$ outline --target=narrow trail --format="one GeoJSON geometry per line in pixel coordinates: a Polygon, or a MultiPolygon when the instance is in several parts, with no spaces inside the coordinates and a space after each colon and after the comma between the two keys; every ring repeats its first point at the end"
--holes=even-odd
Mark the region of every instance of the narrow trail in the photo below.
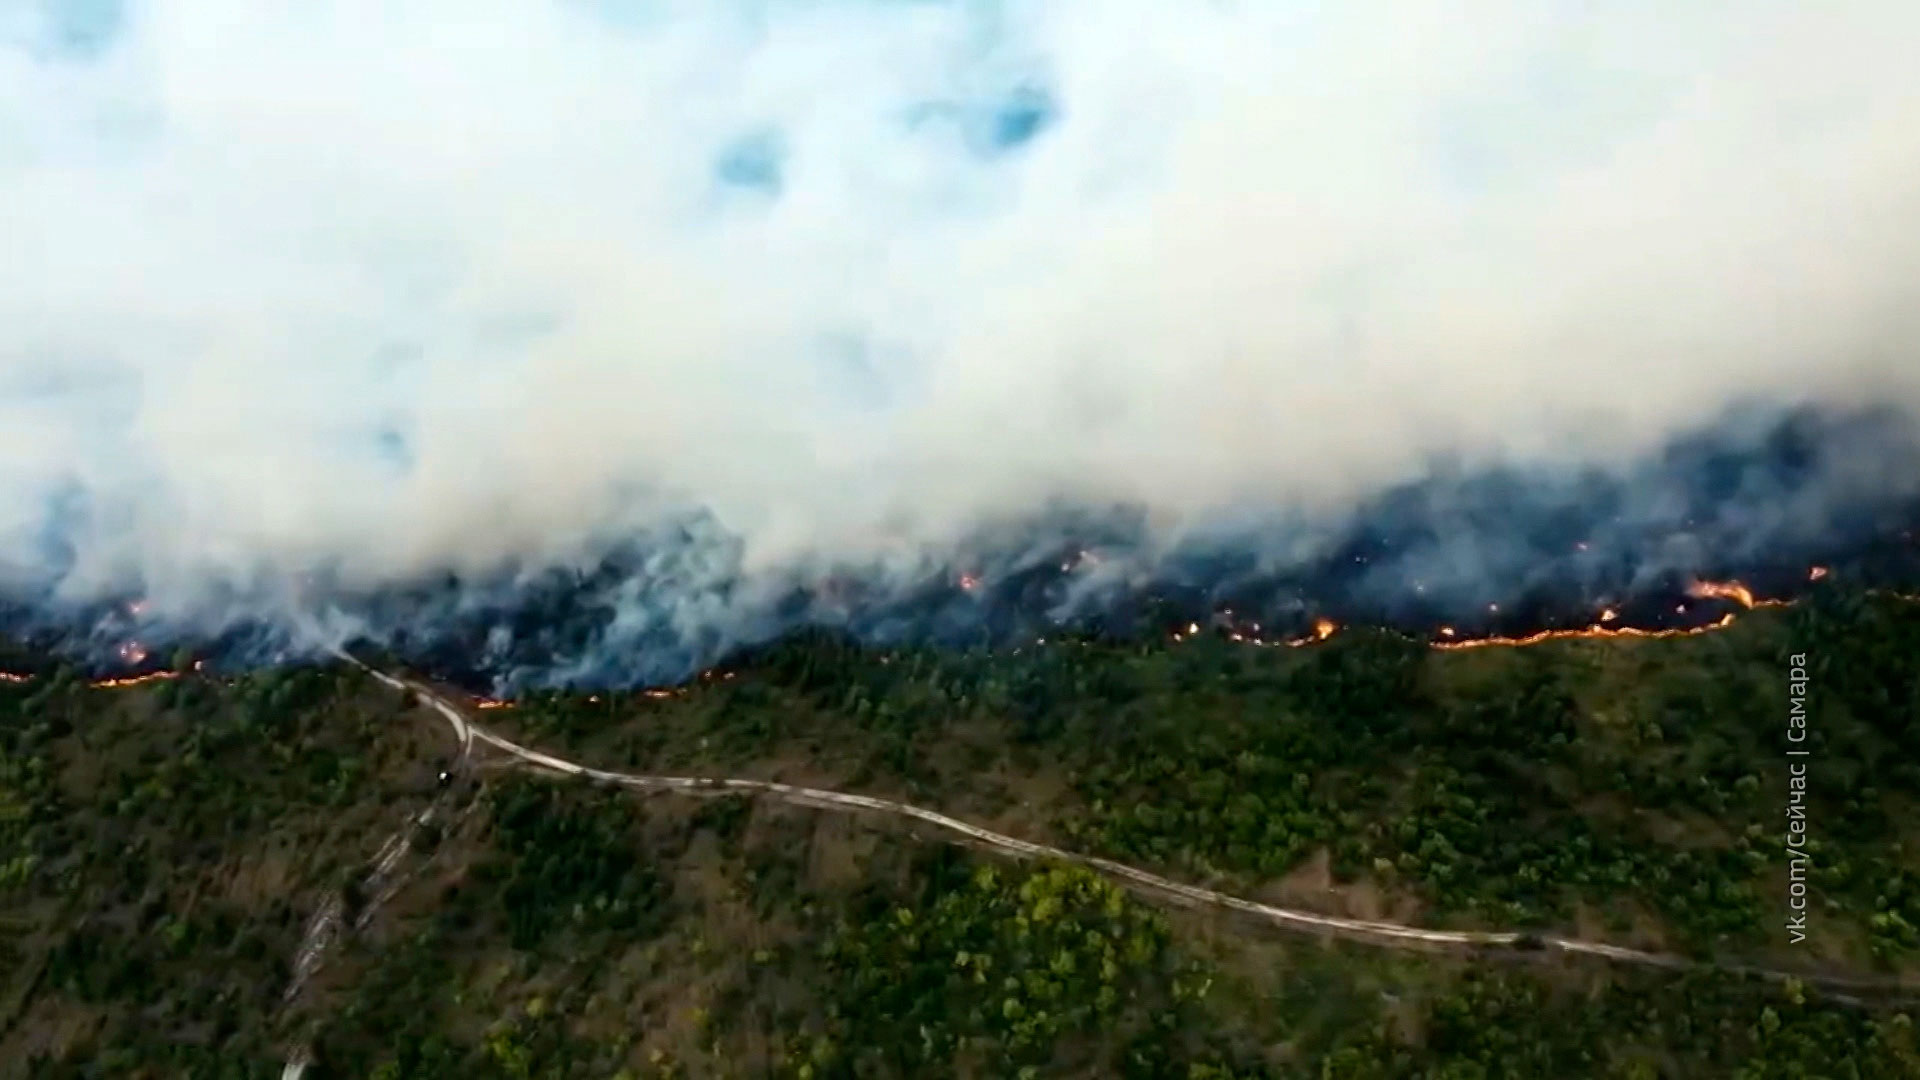
{"type": "MultiPolygon", "coordinates": [[[[408,882],[410,875],[401,871],[407,856],[414,851],[414,837],[446,808],[444,793],[386,838],[373,856],[371,865],[359,886],[368,897],[357,912],[348,913],[344,895],[338,890],[329,893],[305,930],[295,958],[292,976],[279,1004],[283,1012],[291,1007],[321,968],[329,951],[343,938],[364,928],[380,908],[408,882]]],[[[291,1046],[281,1080],[298,1080],[312,1063],[312,1048],[304,1040],[291,1046]]]]}
{"type": "Polygon", "coordinates": [[[1648,951],[1584,940],[1511,931],[1465,931],[1425,929],[1392,922],[1346,918],[1265,904],[1173,880],[1127,864],[998,833],[925,808],[882,798],[754,779],[629,774],[592,768],[514,742],[485,728],[448,700],[421,683],[379,670],[341,652],[339,656],[389,687],[414,694],[447,722],[460,744],[461,762],[468,762],[476,743],[497,749],[525,766],[645,792],[673,792],[696,796],[755,795],[806,808],[884,815],[930,825],[962,843],[1018,858],[1049,860],[1091,868],[1137,891],[1184,906],[1234,911],[1287,931],[1315,934],[1382,947],[1467,952],[1502,950],[1593,957],[1618,963],[1678,971],[1715,971],[1781,982],[1794,980],[1843,1000],[1860,1001],[1846,991],[1882,996],[1920,997],[1920,983],[1889,979],[1856,978],[1698,960],[1677,954],[1648,951]]]}

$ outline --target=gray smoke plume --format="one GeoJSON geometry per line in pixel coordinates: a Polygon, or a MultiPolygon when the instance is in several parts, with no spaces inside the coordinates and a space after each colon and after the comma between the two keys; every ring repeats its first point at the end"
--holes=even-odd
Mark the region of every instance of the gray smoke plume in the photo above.
{"type": "MultiPolygon", "coordinates": [[[[452,575],[507,592],[633,552],[606,601],[612,619],[693,652],[778,629],[785,595],[855,577],[884,592],[1011,548],[1009,567],[1054,550],[1016,542],[1055,508],[1125,509],[1136,569],[1087,569],[1097,594],[1184,545],[1228,535],[1264,573],[1316,556],[1358,509],[1423,476],[1513,469],[1577,495],[1594,473],[1626,479],[1690,430],[1799,408],[1919,410],[1920,5],[1889,0],[1571,4],[1558,0],[1313,4],[848,0],[335,0],[17,1],[0,8],[0,593],[47,613],[140,597],[140,618],[215,632],[238,621],[328,617],[319,596],[375,595],[452,575]]],[[[1801,522],[1869,493],[1895,498],[1920,486],[1911,440],[1889,436],[1794,488],[1794,505],[1737,485],[1727,513],[1801,522]]],[[[1431,544],[1417,567],[1463,596],[1514,561],[1481,541],[1431,544]]],[[[1662,487],[1628,484],[1624,506],[1660,518],[1662,487]]],[[[477,587],[411,617],[488,603],[477,587]]]]}

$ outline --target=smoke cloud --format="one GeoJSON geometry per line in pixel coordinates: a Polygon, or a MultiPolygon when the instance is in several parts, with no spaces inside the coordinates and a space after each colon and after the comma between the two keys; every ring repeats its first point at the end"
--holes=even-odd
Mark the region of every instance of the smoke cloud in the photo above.
{"type": "MultiPolygon", "coordinates": [[[[246,620],[380,629],[506,607],[546,580],[587,581],[605,614],[586,637],[552,644],[551,680],[607,673],[607,650],[666,649],[668,668],[864,595],[991,563],[1012,572],[1092,535],[1120,536],[1134,556],[1078,569],[1053,606],[1174,573],[1179,551],[1239,552],[1234,575],[1258,576],[1326,557],[1360,514],[1435,476],[1525,478],[1532,508],[1611,505],[1595,522],[1713,520],[1751,540],[1919,490],[1920,156],[1920,6],[1895,0],[1573,3],[1562,0],[1312,3],[951,0],[334,0],[10,1],[0,11],[0,594],[49,619],[139,597],[141,620],[211,632],[246,620]],[[1871,410],[1880,418],[1792,475],[1731,483],[1703,510],[1659,477],[1676,444],[1706,429],[1752,447],[1786,415],[1871,410]]],[[[1535,546],[1482,521],[1459,543],[1440,527],[1362,592],[1424,587],[1474,601],[1535,546]]],[[[1421,520],[1457,523],[1478,503],[1447,481],[1421,520]]],[[[546,631],[504,617],[482,621],[501,656],[546,631]]]]}

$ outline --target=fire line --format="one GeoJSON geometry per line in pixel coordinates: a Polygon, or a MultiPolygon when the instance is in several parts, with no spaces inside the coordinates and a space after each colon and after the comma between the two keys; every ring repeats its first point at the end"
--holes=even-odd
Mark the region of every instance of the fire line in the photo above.
{"type": "MultiPolygon", "coordinates": [[[[1702,635],[1727,628],[1735,622],[1735,614],[1727,613],[1712,622],[1692,627],[1652,628],[1601,625],[1619,618],[1615,608],[1603,608],[1596,622],[1584,628],[1542,630],[1522,635],[1495,635],[1463,639],[1452,625],[1438,627],[1439,639],[1427,642],[1431,649],[1446,651],[1493,647],[1520,647],[1561,640],[1625,638],[1660,639],[1702,635]]],[[[1689,584],[1685,594],[1696,599],[1717,599],[1732,602],[1747,610],[1790,607],[1797,600],[1756,597],[1749,587],[1737,581],[1718,582],[1698,580],[1689,584]]],[[[1317,617],[1310,632],[1299,637],[1269,641],[1258,636],[1258,624],[1252,625],[1253,634],[1227,627],[1223,635],[1232,642],[1263,647],[1304,647],[1328,641],[1340,628],[1333,620],[1317,617]]],[[[180,678],[178,671],[158,671],[145,674],[98,679],[87,684],[94,689],[126,688],[180,678]]],[[[681,696],[687,688],[649,688],[637,692],[642,696],[655,699],[681,696]]],[[[0,684],[23,684],[34,680],[36,676],[0,671],[0,684]]],[[[1172,636],[1174,642],[1184,642],[1199,636],[1200,626],[1190,623],[1172,636]]],[[[512,708],[515,702],[483,698],[475,704],[482,709],[512,708]]],[[[1920,602],[1919,596],[1873,590],[1877,593],[1908,602],[1920,602]]],[[[1807,580],[1818,581],[1829,575],[1826,567],[1812,567],[1807,580]]],[[[698,678],[702,681],[715,677],[709,671],[698,678]]],[[[205,664],[196,662],[194,670],[201,670],[205,664]]]]}

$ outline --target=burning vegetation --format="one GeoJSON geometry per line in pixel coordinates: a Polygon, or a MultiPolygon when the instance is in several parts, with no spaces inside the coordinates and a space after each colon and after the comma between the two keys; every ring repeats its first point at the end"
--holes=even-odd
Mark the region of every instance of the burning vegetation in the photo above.
{"type": "MultiPolygon", "coordinates": [[[[761,801],[641,799],[604,787],[484,769],[456,785],[432,716],[397,717],[394,691],[347,664],[254,670],[224,678],[131,675],[96,695],[71,671],[0,691],[15,802],[16,886],[40,952],[13,993],[78,1034],[56,1059],[163,1062],[183,1076],[280,1052],[269,1014],[315,904],[427,799],[470,800],[412,854],[368,936],[343,942],[315,1051],[332,1074],[379,1075],[393,1056],[439,1046],[434,1073],[459,1073],[501,1048],[530,1047],[545,1072],[617,1075],[656,1048],[574,1041],[711,988],[714,1020],[688,1067],[706,1074],[769,1054],[762,1015],[847,1077],[858,1054],[921,1055],[930,1067],[963,1042],[1021,1063],[1083,1048],[1119,1054],[1127,1022],[1165,1051],[1294,1045],[1302,1060],[1550,1077],[1656,1046],[1685,1076],[1737,1075],[1792,1055],[1799,1075],[1842,1075],[1830,1063],[1878,1046],[1859,1075],[1894,1075],[1911,1057],[1906,1021],[1738,980],[1594,967],[1591,993],[1564,995],[1566,971],[1498,958],[1372,957],[1240,929],[1168,920],[1180,961],[1120,969],[1144,1006],[1027,1040],[1005,1024],[1002,984],[952,979],[956,954],[1021,981],[1021,1009],[1101,999],[1105,962],[1113,897],[1096,882],[860,827],[761,801]],[[1218,950],[1227,972],[1271,971],[1273,986],[1215,980],[1218,1011],[1171,983],[1218,950]],[[1315,1026],[1273,1012],[1334,994],[1376,1010],[1364,1021],[1315,1026]],[[1400,1017],[1500,1034],[1409,1044],[1384,1035],[1400,1017]],[[1059,949],[1032,950],[1033,902],[1041,905],[1059,949]],[[657,983],[634,984],[626,949],[657,959],[657,983]],[[277,880],[292,887],[236,893],[236,869],[277,880]],[[500,984],[496,958],[511,952],[534,965],[500,984]],[[856,872],[816,878],[822,850],[856,872]],[[1659,1018],[1685,1014],[1707,1020],[1678,1035],[1659,1018]],[[716,879],[744,904],[712,904],[716,879]],[[567,986],[558,1008],[525,1005],[567,986]],[[1752,1042],[1771,1026],[1798,1041],[1752,1042]]],[[[875,648],[843,634],[795,633],[675,689],[523,694],[486,722],[514,740],[593,767],[675,776],[765,776],[905,801],[956,816],[1000,806],[995,828],[1190,882],[1231,881],[1309,911],[1366,917],[1369,903],[1418,928],[1521,928],[1675,952],[1775,967],[1808,961],[1778,937],[1779,806],[1774,786],[1780,648],[1812,640],[1824,775],[1853,786],[1825,806],[1821,972],[1880,978],[1920,955],[1920,886],[1912,872],[1914,710],[1885,705],[1920,701],[1920,607],[1829,586],[1761,615],[1763,590],[1720,580],[1687,591],[1693,633],[1733,618],[1724,648],[1491,649],[1467,659],[1410,636],[1323,616],[1256,646],[1234,642],[1231,618],[1170,623],[1181,639],[1055,637],[1016,649],[875,648]]],[[[1616,601],[1624,624],[1673,611],[1670,596],[1616,601]]],[[[1210,1075],[1178,1057],[1142,1075],[1210,1075]]],[[[1250,1057],[1223,1075],[1261,1076],[1250,1057]]]]}
{"type": "MultiPolygon", "coordinates": [[[[1664,609],[1644,602],[1641,606],[1650,612],[1666,611],[1665,624],[1657,618],[1643,623],[1625,622],[1618,606],[1603,605],[1586,625],[1550,627],[1518,632],[1464,632],[1454,624],[1442,624],[1423,635],[1432,649],[1447,650],[1524,647],[1554,641],[1593,639],[1663,639],[1707,634],[1734,625],[1738,612],[1713,610],[1714,605],[1731,605],[1742,611],[1787,607],[1795,602],[1792,598],[1759,596],[1743,581],[1694,580],[1685,585],[1683,597],[1697,602],[1693,607],[1683,602],[1664,609]]],[[[1214,615],[1207,627],[1193,620],[1173,629],[1168,636],[1174,645],[1192,641],[1211,631],[1228,642],[1259,648],[1304,648],[1327,642],[1340,632],[1342,626],[1330,617],[1315,616],[1303,631],[1290,635],[1269,635],[1258,622],[1238,622],[1229,609],[1214,615]]],[[[176,679],[183,673],[177,668],[116,673],[93,680],[90,685],[103,689],[127,688],[176,679]]],[[[715,667],[700,672],[684,686],[644,688],[636,693],[651,700],[682,696],[690,685],[734,677],[730,672],[715,667]]],[[[150,658],[144,645],[130,640],[117,647],[113,653],[120,666],[137,668],[150,658]]],[[[981,578],[972,574],[960,576],[956,585],[967,594],[981,593],[986,587],[981,578]]],[[[486,709],[509,708],[513,701],[484,695],[475,699],[476,708],[486,709]]],[[[23,683],[35,678],[31,673],[0,671],[0,683],[23,683]]],[[[1812,584],[1826,580],[1831,572],[1824,566],[1809,567],[1804,580],[1812,584]]],[[[1081,552],[1078,561],[1095,561],[1091,553],[1081,552]]],[[[1036,637],[1031,644],[1044,647],[1048,638],[1036,637]]],[[[204,670],[205,661],[194,661],[191,670],[204,670]]],[[[1489,615],[1499,615],[1499,605],[1489,605],[1489,615]]],[[[1920,600],[1900,593],[1890,594],[1905,600],[1920,600]]],[[[130,608],[137,612],[143,605],[135,603],[130,608]]]]}

